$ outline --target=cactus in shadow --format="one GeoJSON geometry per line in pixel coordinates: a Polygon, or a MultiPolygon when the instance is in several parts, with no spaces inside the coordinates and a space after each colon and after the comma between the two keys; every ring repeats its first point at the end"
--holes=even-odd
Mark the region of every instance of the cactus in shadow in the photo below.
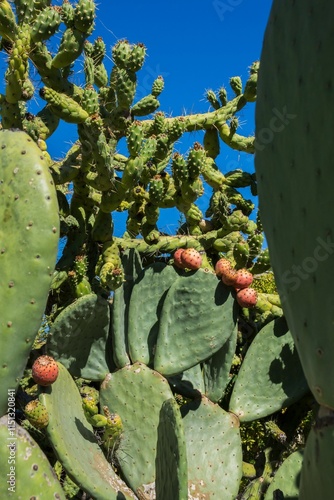
{"type": "Polygon", "coordinates": [[[322,419],[321,415],[334,410],[333,386],[333,360],[334,345],[332,337],[333,311],[331,305],[333,295],[328,277],[332,267],[332,238],[333,224],[330,211],[323,208],[331,201],[330,180],[332,175],[328,132],[332,129],[332,114],[328,116],[323,133],[318,135],[314,125],[323,115],[320,110],[330,107],[333,101],[331,89],[334,76],[332,68],[327,64],[327,57],[333,42],[333,33],[328,20],[332,10],[324,12],[324,3],[314,5],[310,2],[281,3],[274,0],[266,31],[262,51],[256,117],[256,169],[258,182],[261,216],[269,247],[272,265],[286,318],[297,349],[308,384],[315,398],[320,405],[319,422],[311,433],[305,450],[300,489],[301,498],[328,497],[333,496],[333,487],[327,480],[328,469],[323,468],[322,458],[327,464],[333,447],[332,416],[322,419]],[[283,113],[284,122],[277,133],[270,132],[270,141],[266,131],[276,109],[283,113]],[[311,96],[314,86],[320,88],[319,99],[315,103],[311,96]],[[304,44],[295,34],[303,31],[309,34],[304,44]],[[313,460],[316,445],[318,460],[313,460]],[[302,189],[294,189],[302,184],[302,189]],[[313,72],[314,64],[318,70],[313,72]]]}

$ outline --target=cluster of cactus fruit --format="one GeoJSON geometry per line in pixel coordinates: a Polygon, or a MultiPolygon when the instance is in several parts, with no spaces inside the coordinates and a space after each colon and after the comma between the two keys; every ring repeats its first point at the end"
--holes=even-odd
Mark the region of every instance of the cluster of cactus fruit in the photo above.
{"type": "MultiPolygon", "coordinates": [[[[319,402],[310,391],[277,292],[260,217],[252,200],[245,199],[241,190],[246,187],[255,199],[257,192],[257,175],[237,169],[224,174],[218,164],[221,145],[249,154],[256,152],[255,138],[238,135],[238,111],[256,100],[259,62],[253,63],[245,86],[239,77],[230,78],[231,100],[224,87],[206,94],[213,111],[169,118],[158,108],[165,81],[158,75],[147,95],[136,101],[138,73],[145,63],[146,46],[120,39],[112,49],[112,69],[108,68],[105,44],[100,36],[94,39],[95,4],[93,0],[63,1],[62,6],[52,6],[50,1],[0,0],[0,48],[8,56],[4,93],[0,95],[1,117],[0,144],[1,233],[0,249],[0,370],[2,386],[0,430],[3,439],[8,438],[8,393],[16,393],[15,427],[17,479],[11,490],[3,480],[0,487],[1,498],[37,498],[46,492],[48,497],[61,498],[131,499],[183,500],[190,498],[258,499],[297,498],[306,439],[319,402]],[[76,125],[78,138],[62,160],[54,161],[47,152],[47,141],[63,122],[76,125]],[[184,221],[174,234],[166,235],[160,229],[161,211],[176,208],[184,221]],[[181,138],[194,131],[202,131],[202,144],[196,141],[186,155],[176,151],[181,138]],[[122,237],[114,235],[114,211],[127,213],[126,229],[122,237]],[[75,62],[83,57],[84,79],[80,87],[71,80],[75,62]],[[39,96],[46,103],[36,115],[28,106],[39,96]],[[198,200],[208,191],[211,197],[203,215],[198,200]],[[31,76],[36,70],[43,86],[38,93],[31,76]],[[57,258],[60,238],[67,238],[61,256],[57,258]],[[122,155],[117,148],[125,137],[127,152],[122,155]],[[48,41],[56,43],[62,36],[54,54],[48,41]]],[[[7,450],[0,452],[1,470],[7,471],[7,450]]]]}

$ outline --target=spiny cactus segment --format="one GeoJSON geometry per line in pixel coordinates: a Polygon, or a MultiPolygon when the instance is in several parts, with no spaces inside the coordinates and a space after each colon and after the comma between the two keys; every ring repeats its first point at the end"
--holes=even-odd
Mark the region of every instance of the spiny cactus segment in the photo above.
{"type": "MultiPolygon", "coordinates": [[[[59,498],[67,497],[70,478],[72,494],[104,499],[203,496],[238,498],[257,487],[262,477],[270,478],[274,466],[300,446],[300,435],[306,436],[306,422],[313,410],[296,350],[283,314],[284,301],[278,295],[262,224],[262,209],[255,214],[258,176],[239,167],[228,171],[222,160],[223,147],[253,155],[258,145],[254,138],[240,135],[240,111],[256,100],[259,62],[252,63],[246,82],[236,75],[229,79],[229,87],[206,91],[209,112],[170,117],[159,105],[166,84],[162,75],[154,76],[145,96],[139,93],[148,47],[122,38],[110,50],[100,36],[95,36],[97,5],[93,0],[64,1],[58,6],[49,1],[28,2],[0,0],[0,47],[7,59],[1,105],[0,157],[1,191],[0,274],[1,382],[12,391],[1,395],[0,434],[12,417],[11,406],[15,401],[20,469],[20,498],[37,498],[43,483],[59,498]],[[65,123],[73,127],[78,138],[62,158],[52,159],[48,152],[48,140],[65,123]],[[162,220],[169,209],[180,215],[176,231],[165,231],[162,220]],[[198,132],[187,152],[180,151],[183,137],[198,132]],[[121,236],[114,214],[123,212],[126,228],[121,236]],[[267,461],[264,473],[260,466],[258,438],[267,461]],[[276,436],[276,427],[286,436],[286,448],[276,436]],[[56,262],[59,238],[67,240],[56,262]],[[239,428],[240,422],[253,424],[248,433],[239,428]],[[49,478],[54,468],[62,485],[49,478]],[[27,438],[29,453],[20,453],[27,438]],[[306,398],[297,413],[293,405],[306,398]],[[39,446],[45,450],[50,462],[41,453],[39,446]],[[84,70],[75,75],[77,64],[84,70]],[[36,101],[42,105],[36,114],[36,101]],[[35,466],[43,471],[42,479],[35,466]]],[[[0,453],[1,470],[6,470],[8,454],[0,453]]],[[[322,461],[331,456],[322,440],[322,461]]],[[[325,358],[325,343],[316,352],[325,358]]],[[[7,497],[1,486],[0,497],[7,497]]]]}

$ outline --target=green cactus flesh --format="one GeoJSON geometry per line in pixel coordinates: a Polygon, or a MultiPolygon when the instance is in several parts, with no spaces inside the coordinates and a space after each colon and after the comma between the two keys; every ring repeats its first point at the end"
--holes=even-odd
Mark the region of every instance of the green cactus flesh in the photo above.
{"type": "Polygon", "coordinates": [[[181,407],[187,450],[188,472],[188,488],[191,498],[223,498],[227,500],[234,500],[237,495],[242,474],[242,462],[241,441],[239,433],[239,422],[235,415],[226,412],[221,408],[204,397],[202,399],[196,400],[181,407]]]}
{"type": "Polygon", "coordinates": [[[160,412],[159,423],[157,433],[156,475],[156,479],[155,483],[156,489],[156,498],[166,498],[184,500],[188,500],[188,480],[187,457],[186,445],[181,414],[177,403],[173,397],[163,403],[160,412]]]}
{"type": "Polygon", "coordinates": [[[307,392],[308,388],[293,340],[284,318],[278,318],[262,328],[253,341],[246,354],[233,389],[229,406],[229,410],[238,415],[240,421],[249,421],[264,417],[288,406],[299,399],[307,392]]]}
{"type": "Polygon", "coordinates": [[[234,300],[227,287],[217,280],[215,275],[200,269],[176,280],[167,293],[161,312],[158,335],[154,360],[154,368],[165,376],[170,376],[181,372],[208,358],[222,347],[234,330],[236,318],[234,300]]]}
{"type": "Polygon", "coordinates": [[[117,368],[121,368],[131,363],[128,353],[128,318],[129,302],[135,280],[142,269],[142,265],[139,253],[134,249],[130,249],[125,251],[122,257],[122,264],[124,271],[125,281],[122,286],[115,290],[112,306],[111,333],[111,338],[114,362],[117,368]]]}
{"type": "Polygon", "coordinates": [[[0,454],[0,465],[2,473],[2,480],[0,486],[0,497],[4,499],[22,499],[35,498],[48,500],[52,498],[60,500],[65,500],[65,496],[62,488],[47,458],[39,446],[26,430],[8,416],[4,415],[0,420],[0,439],[3,444],[0,454]]]}
{"type": "Polygon", "coordinates": [[[192,367],[174,376],[168,377],[168,381],[173,391],[185,397],[193,398],[205,393],[205,389],[203,377],[201,364],[197,364],[192,367]]]}
{"type": "Polygon", "coordinates": [[[71,376],[64,366],[59,363],[59,374],[55,383],[39,396],[41,401],[46,407],[49,415],[49,424],[46,430],[49,439],[59,460],[70,477],[86,492],[94,498],[98,498],[102,500],[109,500],[132,499],[136,498],[131,491],[115,473],[99,446],[92,427],[88,422],[85,416],[79,391],[71,376]]]}
{"type": "Polygon", "coordinates": [[[326,111],[332,109],[334,102],[332,88],[334,84],[334,67],[328,64],[328,58],[334,44],[334,34],[331,21],[334,14],[334,4],[323,1],[315,3],[310,0],[303,2],[281,2],[277,0],[273,4],[264,40],[262,52],[256,112],[256,167],[261,217],[269,246],[271,260],[284,311],[298,350],[302,365],[311,390],[319,403],[334,409],[334,353],[333,330],[334,314],[331,275],[333,267],[333,212],[331,208],[332,195],[331,180],[333,176],[331,139],[334,126],[334,114],[326,111]],[[318,98],[314,100],[314,89],[319,89],[318,98]],[[318,123],[324,124],[319,128],[318,123]]]}
{"type": "MultiPolygon", "coordinates": [[[[2,201],[0,208],[1,227],[0,232],[0,323],[1,336],[0,375],[4,387],[15,390],[22,375],[35,337],[40,326],[46,303],[56,260],[59,232],[58,209],[56,193],[47,163],[38,147],[25,132],[5,130],[0,132],[0,186],[2,201]]],[[[0,414],[4,414],[7,408],[7,391],[2,391],[0,401],[0,414]]]]}
{"type": "MultiPolygon", "coordinates": [[[[271,500],[280,492],[284,494],[283,498],[294,500],[298,500],[299,496],[299,490],[300,476],[303,460],[304,451],[300,450],[297,450],[290,455],[283,463],[275,473],[274,477],[264,497],[264,500],[271,500]]],[[[314,498],[320,498],[316,492],[314,498]]]]}
{"type": "Polygon", "coordinates": [[[50,335],[48,339],[48,350],[49,354],[62,363],[69,371],[73,376],[85,378],[92,380],[103,380],[111,368],[108,363],[111,358],[111,347],[108,342],[110,323],[110,309],[108,301],[94,294],[89,294],[81,297],[73,303],[66,307],[56,318],[51,328],[50,335]]]}
{"type": "Polygon", "coordinates": [[[237,338],[237,328],[236,326],[230,336],[221,348],[203,363],[203,376],[205,388],[205,394],[212,402],[218,402],[223,396],[226,388],[230,380],[230,372],[233,359],[236,350],[237,338]]]}
{"type": "Polygon", "coordinates": [[[100,405],[108,407],[109,411],[118,414],[123,422],[124,430],[116,453],[116,457],[126,481],[135,492],[139,488],[144,489],[155,481],[155,461],[157,446],[157,432],[162,404],[173,396],[167,380],[155,371],[140,363],[135,363],[108,375],[101,386],[100,395],[100,405]]]}
{"type": "Polygon", "coordinates": [[[334,450],[333,446],[334,434],[334,411],[321,407],[314,426],[311,430],[307,440],[304,452],[304,459],[301,473],[299,498],[305,500],[309,500],[317,498],[323,498],[325,499],[333,497],[333,481],[332,477],[334,460],[334,450]]]}
{"type": "Polygon", "coordinates": [[[130,300],[128,322],[128,333],[129,351],[132,362],[141,362],[149,365],[153,365],[153,355],[157,339],[159,324],[159,319],[164,298],[166,293],[173,283],[179,276],[174,267],[158,262],[145,268],[138,276],[134,284],[130,300]]]}

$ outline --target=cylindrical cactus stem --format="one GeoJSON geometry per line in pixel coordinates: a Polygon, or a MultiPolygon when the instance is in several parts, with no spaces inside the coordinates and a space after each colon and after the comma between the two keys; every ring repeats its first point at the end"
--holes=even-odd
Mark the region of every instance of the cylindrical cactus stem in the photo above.
{"type": "Polygon", "coordinates": [[[40,90],[40,96],[48,102],[53,113],[60,118],[69,123],[73,123],[77,124],[82,123],[89,117],[89,114],[75,101],[71,98],[65,94],[62,94],[48,87],[45,87],[40,90]]]}
{"type": "Polygon", "coordinates": [[[162,76],[158,76],[154,81],[152,85],[151,93],[154,97],[158,97],[161,93],[163,91],[164,85],[164,80],[162,76]]]}
{"type": "Polygon", "coordinates": [[[61,184],[65,184],[72,181],[78,175],[80,167],[80,161],[79,157],[81,150],[80,144],[76,143],[70,149],[66,155],[64,159],[58,162],[53,162],[50,168],[51,173],[54,181],[56,185],[61,184]]]}
{"type": "Polygon", "coordinates": [[[153,113],[159,108],[160,104],[158,100],[154,95],[150,94],[141,99],[131,107],[131,112],[132,116],[145,116],[149,114],[153,113]]]}
{"type": "Polygon", "coordinates": [[[67,28],[64,33],[62,37],[58,51],[54,58],[52,60],[52,67],[57,69],[64,68],[70,65],[79,57],[83,50],[84,45],[87,35],[81,31],[77,29],[73,28],[67,28]]]}
{"type": "Polygon", "coordinates": [[[220,108],[221,106],[221,104],[218,99],[214,91],[212,90],[208,90],[206,93],[206,98],[214,109],[216,110],[220,108]]]}
{"type": "Polygon", "coordinates": [[[232,89],[236,96],[239,96],[242,92],[242,82],[240,77],[238,76],[234,77],[232,77],[229,82],[232,89]]]}
{"type": "Polygon", "coordinates": [[[218,156],[220,152],[220,148],[219,137],[217,129],[214,127],[213,127],[206,129],[204,136],[203,143],[203,144],[206,154],[206,156],[211,158],[214,159],[218,156]]]}
{"type": "Polygon", "coordinates": [[[229,146],[233,149],[244,152],[251,153],[255,153],[255,144],[254,146],[255,139],[253,136],[245,137],[235,133],[231,133],[231,128],[225,123],[223,124],[217,124],[218,129],[220,138],[229,146]]]}
{"type": "Polygon", "coordinates": [[[0,35],[6,40],[11,42],[15,39],[17,32],[17,26],[15,16],[10,3],[6,0],[0,0],[0,35]]]}
{"type": "Polygon", "coordinates": [[[201,173],[203,177],[207,184],[208,184],[212,187],[217,190],[223,186],[225,182],[225,177],[219,170],[213,159],[211,157],[207,157],[202,169],[201,173]]]}
{"type": "Polygon", "coordinates": [[[7,102],[13,104],[22,99],[23,87],[24,82],[27,80],[29,67],[28,60],[28,55],[30,48],[30,35],[27,28],[18,28],[17,35],[15,38],[9,59],[8,68],[5,74],[6,84],[6,91],[5,93],[7,102]]]}
{"type": "Polygon", "coordinates": [[[50,6],[40,11],[36,17],[33,24],[32,24],[30,33],[31,39],[34,43],[48,40],[51,36],[55,34],[61,23],[61,13],[60,15],[61,8],[56,6],[50,6]]]}
{"type": "Polygon", "coordinates": [[[116,66],[114,66],[111,77],[115,80],[116,83],[110,82],[111,86],[115,90],[117,98],[117,104],[120,109],[128,110],[132,103],[136,92],[137,82],[137,77],[135,72],[116,66]]]}
{"type": "MultiPolygon", "coordinates": [[[[208,113],[192,114],[183,117],[185,121],[185,132],[191,132],[197,130],[205,130],[214,126],[220,126],[230,119],[247,104],[242,94],[241,96],[236,97],[217,110],[208,113]]],[[[151,128],[153,125],[153,120],[144,120],[143,123],[144,130],[150,132],[151,128]]],[[[167,124],[175,118],[165,118],[167,124]]]]}
{"type": "Polygon", "coordinates": [[[92,33],[93,29],[95,14],[95,4],[93,0],[79,0],[75,7],[74,14],[74,18],[73,20],[75,28],[83,33],[88,36],[92,33]]]}
{"type": "Polygon", "coordinates": [[[101,65],[106,53],[106,47],[105,43],[102,38],[103,37],[98,37],[94,42],[92,46],[92,50],[90,54],[94,62],[94,65],[97,66],[101,65]]]}

